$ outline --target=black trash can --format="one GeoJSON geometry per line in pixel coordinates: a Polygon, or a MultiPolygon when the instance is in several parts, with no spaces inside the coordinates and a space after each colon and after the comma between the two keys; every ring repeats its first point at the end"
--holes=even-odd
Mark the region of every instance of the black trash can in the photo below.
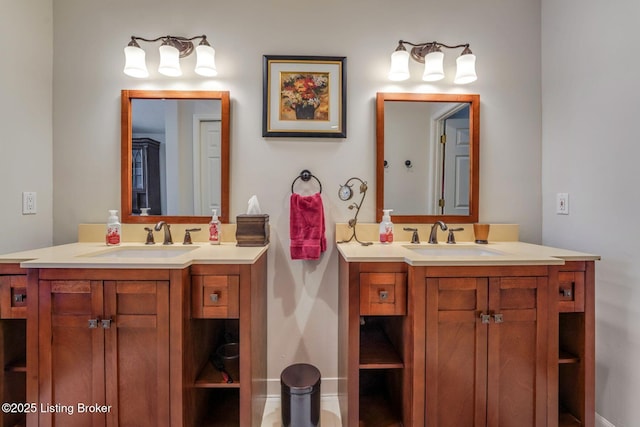
{"type": "Polygon", "coordinates": [[[301,363],[288,366],[281,372],[281,407],[283,427],[318,427],[320,424],[320,391],[321,375],[319,370],[313,365],[301,363]]]}

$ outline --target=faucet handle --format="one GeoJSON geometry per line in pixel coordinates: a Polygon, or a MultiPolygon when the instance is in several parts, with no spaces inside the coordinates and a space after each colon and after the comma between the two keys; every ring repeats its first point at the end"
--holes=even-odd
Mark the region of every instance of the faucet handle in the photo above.
{"type": "Polygon", "coordinates": [[[419,244],[420,242],[417,228],[405,227],[402,229],[405,231],[411,231],[412,233],[411,243],[414,244],[419,244]]]}
{"type": "Polygon", "coordinates": [[[455,239],[454,232],[458,231],[462,231],[465,229],[461,227],[462,228],[456,228],[454,229],[450,228],[448,229],[449,231],[447,242],[449,244],[454,244],[456,243],[455,239]]]}
{"type": "Polygon", "coordinates": [[[183,243],[185,245],[192,244],[192,240],[190,232],[199,231],[202,229],[200,228],[193,228],[191,229],[186,229],[183,243]]]}
{"type": "Polygon", "coordinates": [[[147,231],[147,235],[145,244],[148,245],[150,245],[155,244],[153,232],[154,230],[148,227],[144,227],[144,230],[147,231]]]}

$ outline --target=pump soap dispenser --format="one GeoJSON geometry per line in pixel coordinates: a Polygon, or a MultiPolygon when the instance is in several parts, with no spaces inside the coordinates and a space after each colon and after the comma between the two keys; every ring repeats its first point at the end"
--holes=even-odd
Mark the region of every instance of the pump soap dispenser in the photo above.
{"type": "Polygon", "coordinates": [[[212,212],[213,213],[212,218],[209,224],[209,240],[210,244],[215,245],[219,245],[221,238],[221,232],[220,221],[218,220],[217,209],[213,209],[212,212]]]}
{"type": "Polygon", "coordinates": [[[383,209],[383,215],[382,220],[380,223],[379,231],[380,239],[381,243],[393,243],[393,224],[390,218],[390,213],[393,209],[383,209]]]}
{"type": "Polygon", "coordinates": [[[121,240],[121,224],[117,215],[118,211],[116,210],[109,210],[109,216],[107,221],[106,234],[106,245],[119,245],[121,240]]]}

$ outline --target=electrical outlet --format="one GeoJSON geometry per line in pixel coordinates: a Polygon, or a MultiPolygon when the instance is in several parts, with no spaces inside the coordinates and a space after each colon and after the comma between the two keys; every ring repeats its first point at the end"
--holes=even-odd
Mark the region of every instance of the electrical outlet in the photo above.
{"type": "Polygon", "coordinates": [[[24,215],[29,214],[36,214],[37,211],[36,206],[36,192],[23,192],[22,195],[23,206],[22,207],[22,212],[24,215]]]}
{"type": "Polygon", "coordinates": [[[569,197],[568,193],[557,193],[556,200],[556,214],[561,215],[568,215],[569,213],[569,197]]]}

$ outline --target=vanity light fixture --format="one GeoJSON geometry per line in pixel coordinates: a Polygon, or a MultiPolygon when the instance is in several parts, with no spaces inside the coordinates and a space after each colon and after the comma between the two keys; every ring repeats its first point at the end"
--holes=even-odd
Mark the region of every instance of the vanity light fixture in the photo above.
{"type": "Polygon", "coordinates": [[[130,76],[138,78],[145,78],[149,76],[145,59],[145,52],[138,43],[138,41],[151,42],[163,41],[159,48],[160,56],[160,61],[158,71],[162,74],[167,76],[176,77],[182,75],[179,59],[190,55],[194,50],[193,40],[202,39],[195,49],[197,57],[195,72],[200,75],[208,77],[216,76],[217,72],[215,64],[215,50],[208,42],[205,35],[201,35],[188,38],[177,36],[166,35],[153,39],[147,39],[140,37],[132,36],[130,42],[124,50],[126,63],[125,61],[124,73],[130,76]]]}
{"type": "Polygon", "coordinates": [[[468,44],[463,44],[451,46],[436,41],[416,44],[411,42],[400,40],[398,46],[391,56],[391,66],[388,76],[390,80],[397,81],[405,80],[409,78],[409,57],[418,62],[425,64],[422,80],[427,81],[437,81],[444,78],[444,69],[443,64],[444,54],[441,49],[442,47],[451,49],[464,48],[461,54],[456,60],[457,68],[454,83],[459,84],[471,83],[477,79],[475,68],[475,62],[476,58],[471,51],[468,44]],[[405,48],[405,44],[412,46],[410,54],[405,48]]]}

